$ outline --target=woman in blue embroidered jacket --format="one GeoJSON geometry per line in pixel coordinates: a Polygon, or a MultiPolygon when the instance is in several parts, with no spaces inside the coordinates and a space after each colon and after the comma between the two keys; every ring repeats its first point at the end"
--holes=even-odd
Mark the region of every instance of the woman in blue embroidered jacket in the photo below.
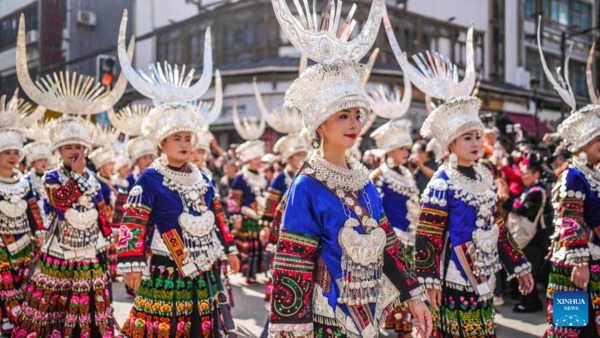
{"type": "Polygon", "coordinates": [[[241,270],[246,278],[246,282],[250,284],[255,282],[257,273],[264,272],[263,260],[263,247],[259,240],[261,228],[259,224],[260,218],[260,203],[263,198],[263,194],[267,188],[267,180],[263,173],[258,171],[260,167],[265,145],[263,141],[253,140],[241,144],[236,150],[236,156],[245,163],[240,173],[236,176],[232,182],[228,200],[228,211],[231,222],[235,230],[234,235],[241,258],[241,270]]]}
{"type": "MultiPolygon", "coordinates": [[[[321,34],[299,25],[291,27],[286,19],[292,15],[285,0],[273,1],[275,11],[282,28],[294,45],[310,58],[320,63],[306,69],[287,91],[284,102],[285,106],[299,110],[314,148],[318,148],[301,167],[287,194],[287,199],[273,269],[273,287],[269,332],[271,337],[377,337],[388,310],[398,305],[409,307],[419,323],[417,333],[428,336],[431,331],[431,316],[424,303],[425,295],[410,266],[402,246],[388,222],[376,187],[369,179],[369,171],[355,159],[344,155],[354,144],[370,111],[369,104],[361,85],[365,68],[357,62],[368,52],[373,41],[363,35],[344,47],[357,52],[352,55],[328,54],[327,51],[341,49],[340,40],[335,39],[336,31],[327,36],[331,48],[306,48],[306,41],[298,42],[296,32],[302,31],[303,39],[313,37],[322,45],[321,34]],[[360,46],[360,52],[352,48],[360,46]]],[[[377,31],[384,3],[375,1],[365,27],[377,31]]],[[[319,27],[329,27],[327,21],[319,27]]]]}
{"type": "MultiPolygon", "coordinates": [[[[220,337],[234,329],[220,275],[220,259],[225,255],[234,274],[240,268],[233,239],[229,233],[228,222],[215,191],[208,177],[189,161],[193,147],[198,138],[198,129],[201,123],[199,109],[187,102],[199,99],[209,87],[212,75],[210,28],[206,31],[203,75],[196,84],[183,87],[178,78],[179,74],[174,75],[170,64],[165,67],[168,81],[157,83],[145,80],[132,68],[125,50],[125,31],[127,23],[127,10],[123,16],[119,37],[119,57],[123,71],[134,88],[149,98],[162,103],[144,118],[141,131],[161,148],[162,154],[151,166],[142,173],[131,190],[126,205],[126,211],[120,226],[120,236],[117,247],[119,260],[117,267],[125,276],[125,283],[137,292],[133,308],[122,329],[122,337],[220,337]]],[[[187,74],[181,74],[182,78],[192,78],[187,74]]]]}
{"type": "Polygon", "coordinates": [[[89,153],[90,145],[96,134],[96,127],[81,117],[63,117],[50,123],[48,128],[54,149],[58,150],[62,160],[57,169],[45,173],[45,185],[51,212],[51,220],[38,262],[17,321],[18,325],[13,332],[13,337],[24,337],[31,333],[40,336],[56,334],[66,337],[112,336],[112,310],[110,302],[110,279],[107,273],[107,260],[105,251],[112,238],[111,228],[105,213],[106,209],[99,183],[93,174],[85,168],[85,154],[89,153]]]}
{"type": "Polygon", "coordinates": [[[38,122],[28,126],[23,130],[27,138],[35,140],[25,145],[24,150],[27,166],[29,170],[26,177],[32,186],[34,196],[37,202],[44,225],[49,221],[49,206],[47,202],[48,198],[44,187],[43,176],[47,169],[52,155],[52,146],[48,137],[47,126],[47,122],[38,122]]]}
{"type": "MultiPolygon", "coordinates": [[[[557,129],[567,148],[574,156],[565,163],[557,172],[558,179],[551,191],[555,231],[551,238],[550,251],[548,257],[552,264],[547,292],[547,312],[548,324],[547,337],[600,337],[600,256],[600,170],[597,165],[600,161],[600,100],[596,93],[592,75],[591,65],[595,48],[591,48],[587,63],[588,87],[592,103],[576,111],[576,100],[567,80],[561,78],[557,81],[547,67],[540,44],[540,24],[538,28],[538,43],[541,60],[546,75],[565,103],[572,108],[571,115],[560,124],[557,129]],[[569,327],[567,323],[563,325],[555,325],[553,303],[554,293],[561,291],[580,291],[587,291],[590,306],[584,327],[569,327]]],[[[561,322],[559,317],[556,322],[561,322]]]]}
{"type": "MultiPolygon", "coordinates": [[[[376,186],[381,197],[384,211],[389,220],[391,225],[399,240],[403,245],[408,258],[412,264],[415,234],[419,213],[419,191],[412,174],[404,165],[407,162],[412,143],[412,139],[410,134],[411,122],[407,120],[393,120],[380,127],[371,134],[380,152],[384,153],[387,158],[371,175],[371,179],[376,186]]],[[[410,337],[412,330],[412,317],[410,313],[396,308],[390,315],[386,324],[386,328],[393,328],[401,335],[410,337]]]]}
{"type": "MultiPolygon", "coordinates": [[[[10,335],[15,323],[15,314],[13,310],[17,311],[23,300],[23,292],[27,282],[32,254],[32,239],[37,231],[43,230],[43,224],[37,202],[31,185],[22,173],[15,168],[23,157],[23,142],[25,138],[20,128],[22,102],[16,95],[4,106],[0,106],[0,278],[2,282],[0,286],[0,333],[4,335],[10,335]]],[[[2,96],[3,103],[6,96],[2,96]]]]}

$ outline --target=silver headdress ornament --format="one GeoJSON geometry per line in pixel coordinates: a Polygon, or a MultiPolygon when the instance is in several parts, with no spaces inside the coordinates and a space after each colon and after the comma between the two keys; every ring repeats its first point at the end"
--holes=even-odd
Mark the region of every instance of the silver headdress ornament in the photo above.
{"type": "Polygon", "coordinates": [[[150,137],[142,136],[142,127],[144,120],[151,112],[154,108],[150,106],[141,104],[127,106],[116,113],[111,108],[108,112],[109,121],[118,131],[132,138],[126,141],[125,150],[127,157],[120,158],[120,167],[126,165],[130,162],[134,162],[142,156],[149,155],[157,156],[156,151],[156,142],[150,137]]]}
{"type": "Polygon", "coordinates": [[[112,147],[100,147],[91,152],[88,156],[96,168],[98,170],[105,165],[112,162],[115,162],[117,155],[115,151],[112,147]]]}
{"type": "MultiPolygon", "coordinates": [[[[412,100],[412,86],[409,78],[405,74],[404,79],[404,93],[401,100],[399,88],[392,93],[386,89],[385,90],[381,84],[376,91],[370,91],[368,98],[373,112],[378,116],[392,120],[400,118],[405,115],[409,108],[412,100]]],[[[377,52],[380,49],[376,49],[377,52]]]]}
{"type": "Polygon", "coordinates": [[[247,141],[239,145],[236,149],[236,155],[241,161],[245,162],[258,157],[262,157],[265,153],[265,142],[258,140],[263,134],[266,126],[264,118],[260,117],[260,120],[254,117],[250,118],[246,117],[242,120],[240,120],[237,108],[237,97],[234,97],[232,104],[232,108],[234,127],[240,136],[247,141]]]}
{"type": "Polygon", "coordinates": [[[279,139],[275,144],[273,148],[273,152],[281,154],[283,161],[285,161],[295,154],[301,152],[310,152],[310,144],[306,132],[294,132],[279,139]]]}
{"type": "Polygon", "coordinates": [[[144,119],[150,112],[153,108],[150,106],[142,104],[128,105],[115,113],[115,112],[112,108],[108,110],[108,117],[112,126],[120,132],[126,135],[133,137],[138,136],[142,134],[142,124],[144,119]]]}
{"type": "Polygon", "coordinates": [[[114,143],[118,140],[120,133],[118,130],[109,125],[97,125],[98,132],[96,137],[93,142],[95,146],[102,147],[106,147],[114,143]]]}
{"type": "MultiPolygon", "coordinates": [[[[20,84],[25,92],[34,102],[51,110],[65,114],[80,115],[93,115],[107,110],[117,103],[126,89],[127,81],[123,73],[120,74],[114,87],[110,92],[104,92],[104,86],[94,81],[92,77],[81,75],[77,78],[77,73],[61,72],[41,78],[34,83],[31,79],[28,69],[26,53],[25,24],[25,17],[21,14],[17,41],[16,62],[17,74],[20,84]]],[[[133,44],[130,45],[127,53],[133,54],[133,44]]]]}
{"type": "Polygon", "coordinates": [[[16,89],[13,96],[7,103],[5,94],[0,97],[0,152],[7,150],[18,150],[22,158],[24,156],[23,145],[26,140],[23,129],[34,122],[38,120],[45,111],[45,108],[40,106],[34,110],[31,105],[24,100],[18,98],[18,89],[16,89]]]}
{"type": "Polygon", "coordinates": [[[49,138],[48,129],[49,119],[45,119],[37,122],[24,128],[23,131],[28,139],[35,140],[25,145],[24,150],[28,168],[37,160],[42,159],[46,159],[50,160],[52,156],[52,145],[49,138]]]}
{"type": "Polygon", "coordinates": [[[361,109],[366,118],[370,113],[369,103],[361,86],[365,68],[358,63],[369,51],[377,36],[385,4],[385,0],[374,0],[367,20],[356,38],[349,40],[357,22],[352,18],[357,6],[353,5],[345,21],[341,22],[342,1],[327,0],[319,21],[317,21],[316,0],[311,11],[306,0],[304,10],[298,0],[293,1],[301,21],[293,17],[285,0],[272,0],[274,10],[281,27],[290,41],[302,54],[319,63],[308,68],[294,82],[286,92],[284,103],[285,107],[296,108],[301,112],[303,121],[311,139],[317,139],[316,128],[338,111],[350,108],[361,109]]]}
{"type": "Polygon", "coordinates": [[[78,144],[86,147],[86,155],[91,151],[92,145],[98,133],[97,127],[94,124],[83,118],[74,116],[64,116],[51,121],[48,125],[48,131],[52,146],[53,151],[65,145],[74,144],[78,144]]]}
{"type": "Polygon", "coordinates": [[[410,146],[413,144],[410,132],[412,126],[412,122],[405,119],[395,120],[389,121],[374,131],[370,136],[375,140],[378,150],[383,153],[387,153],[395,149],[410,146]]]}
{"type": "Polygon", "coordinates": [[[564,65],[565,77],[563,78],[560,73],[560,68],[557,68],[557,81],[547,66],[541,47],[541,17],[540,15],[537,34],[539,51],[543,69],[548,79],[564,102],[571,107],[572,111],[570,116],[563,121],[557,128],[560,137],[566,142],[568,150],[574,153],[579,151],[585,145],[600,135],[600,100],[596,94],[593,79],[591,67],[595,45],[592,45],[588,56],[586,68],[587,82],[589,92],[592,103],[576,111],[576,103],[575,96],[569,82],[568,63],[571,55],[572,45],[569,49],[564,65]]]}
{"type": "Polygon", "coordinates": [[[412,65],[402,51],[396,39],[386,10],[383,19],[386,33],[394,54],[404,73],[417,88],[427,95],[445,101],[430,114],[424,122],[421,131],[421,135],[428,138],[436,137],[443,149],[447,149],[448,145],[457,137],[466,132],[477,130],[483,135],[484,126],[478,115],[481,103],[479,99],[470,95],[475,84],[474,54],[473,45],[473,29],[472,24],[467,33],[466,50],[466,63],[465,76],[462,82],[459,82],[457,67],[447,58],[437,52],[426,52],[426,57],[421,53],[412,57],[417,64],[418,68],[412,65]]]}
{"type": "Polygon", "coordinates": [[[198,141],[196,145],[193,150],[199,149],[203,149],[207,154],[210,154],[211,150],[210,145],[214,138],[214,137],[212,133],[207,126],[203,127],[199,127],[199,129],[197,133],[198,141]]]}
{"type": "MultiPolygon", "coordinates": [[[[124,74],[136,90],[145,96],[153,100],[156,108],[147,115],[142,124],[142,133],[146,136],[151,136],[158,144],[170,135],[180,132],[190,132],[193,136],[193,143],[196,144],[198,127],[203,125],[202,117],[197,106],[188,103],[199,99],[209,89],[213,71],[210,27],[206,29],[204,49],[204,64],[202,76],[194,85],[190,85],[195,71],[193,68],[186,76],[185,64],[180,71],[178,65],[172,66],[166,62],[162,68],[159,63],[149,65],[150,75],[145,74],[141,69],[138,74],[132,67],[129,57],[125,51],[125,46],[127,19],[127,10],[124,11],[119,33],[118,44],[118,52],[120,64],[124,74]]],[[[216,104],[206,118],[214,120],[220,111],[220,105],[216,104]]],[[[220,84],[218,71],[217,70],[217,80],[220,84]]]]}

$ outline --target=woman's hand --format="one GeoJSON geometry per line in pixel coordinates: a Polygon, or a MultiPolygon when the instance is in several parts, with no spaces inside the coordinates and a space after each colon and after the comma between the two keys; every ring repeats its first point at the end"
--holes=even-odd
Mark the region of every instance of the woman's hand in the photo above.
{"type": "MultiPolygon", "coordinates": [[[[417,333],[416,337],[421,338],[426,338],[430,337],[433,328],[432,317],[431,313],[428,308],[424,302],[417,302],[409,301],[409,309],[411,313],[414,317],[417,324],[417,333]]],[[[441,293],[438,289],[437,291],[441,293]]]]}
{"type": "Polygon", "coordinates": [[[129,273],[125,273],[125,282],[127,286],[128,286],[136,292],[141,282],[142,276],[142,272],[127,272],[129,273]]]}
{"type": "Polygon", "coordinates": [[[240,263],[239,259],[236,254],[230,254],[226,256],[229,264],[230,269],[229,274],[236,274],[239,272],[240,268],[240,263]]]}
{"type": "Polygon", "coordinates": [[[72,164],[72,170],[76,172],[77,174],[82,175],[86,165],[85,155],[82,153],[77,153],[75,158],[72,164]]]}
{"type": "Polygon", "coordinates": [[[259,238],[259,239],[264,248],[265,247],[267,243],[270,236],[270,229],[271,228],[265,227],[260,231],[259,238]]]}
{"type": "Polygon", "coordinates": [[[527,273],[527,274],[520,277],[518,277],[519,289],[520,293],[524,295],[528,294],[532,291],[534,286],[535,281],[534,283],[533,277],[531,273],[527,273]]]}
{"type": "Polygon", "coordinates": [[[439,307],[441,304],[441,290],[440,290],[433,288],[427,288],[426,291],[429,301],[430,305],[437,311],[439,311],[439,307]]]}
{"type": "Polygon", "coordinates": [[[579,288],[585,291],[587,288],[589,282],[590,276],[589,266],[588,265],[584,265],[582,266],[574,267],[572,271],[571,278],[572,282],[579,288]]]}

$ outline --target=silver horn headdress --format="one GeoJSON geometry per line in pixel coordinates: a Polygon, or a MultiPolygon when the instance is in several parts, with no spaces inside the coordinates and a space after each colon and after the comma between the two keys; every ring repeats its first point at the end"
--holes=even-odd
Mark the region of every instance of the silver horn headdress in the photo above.
{"type": "Polygon", "coordinates": [[[284,103],[286,107],[298,109],[302,114],[302,119],[311,139],[318,139],[316,128],[337,112],[349,108],[359,108],[366,119],[370,113],[369,103],[361,86],[365,68],[358,63],[368,52],[377,36],[385,4],[384,0],[373,0],[368,18],[359,34],[353,39],[349,39],[357,23],[353,18],[357,6],[353,5],[345,21],[341,23],[342,0],[336,2],[328,0],[318,23],[315,2],[311,11],[306,0],[304,10],[298,0],[294,1],[300,20],[292,15],[285,0],[272,0],[274,10],[281,27],[290,41],[300,52],[318,63],[306,69],[294,82],[286,92],[284,103]]]}
{"type": "Polygon", "coordinates": [[[424,122],[421,131],[421,136],[429,138],[436,138],[445,151],[452,140],[466,132],[476,130],[483,134],[484,126],[478,115],[481,104],[479,99],[470,95],[475,84],[474,53],[473,42],[473,27],[471,26],[467,32],[466,51],[466,66],[464,79],[459,81],[457,67],[447,58],[437,52],[426,52],[426,56],[420,53],[412,57],[418,67],[413,66],[402,51],[396,39],[386,9],[383,20],[386,33],[394,54],[404,73],[417,88],[427,95],[445,101],[430,114],[424,122]]]}
{"type": "MultiPolygon", "coordinates": [[[[30,76],[27,63],[25,31],[25,19],[22,13],[20,20],[17,42],[16,61],[17,75],[21,86],[25,92],[34,102],[51,110],[72,115],[92,115],[107,110],[117,103],[126,89],[127,81],[123,73],[120,74],[114,87],[111,91],[105,92],[103,86],[91,77],[82,75],[75,72],[71,73],[67,71],[56,73],[42,77],[34,83],[30,76]]],[[[128,53],[132,54],[134,44],[130,44],[128,53]]]]}
{"type": "Polygon", "coordinates": [[[557,129],[560,136],[567,144],[567,149],[574,153],[578,152],[582,147],[600,135],[600,100],[596,94],[591,67],[595,45],[595,43],[590,50],[586,67],[587,83],[590,96],[592,102],[581,109],[577,110],[575,96],[569,82],[568,63],[571,55],[572,45],[569,49],[564,65],[565,77],[560,74],[560,67],[557,68],[557,79],[554,78],[546,63],[541,46],[541,15],[539,21],[537,35],[539,53],[543,69],[548,79],[564,102],[572,108],[571,115],[562,122],[560,124],[557,129]]]}
{"type": "MultiPolygon", "coordinates": [[[[156,151],[156,145],[154,139],[142,135],[142,125],[145,119],[154,108],[150,106],[142,104],[128,105],[117,112],[111,109],[108,112],[109,121],[118,131],[132,138],[127,141],[125,147],[126,155],[134,162],[142,156],[149,155],[157,156],[156,151]]],[[[124,165],[128,162],[122,158],[121,162],[124,165]]]]}
{"type": "Polygon", "coordinates": [[[34,140],[24,146],[24,151],[27,163],[27,167],[29,167],[37,160],[42,159],[46,159],[50,160],[52,156],[52,144],[51,144],[48,132],[48,125],[50,120],[46,119],[35,122],[23,129],[23,131],[28,139],[34,140]]]}
{"type": "Polygon", "coordinates": [[[239,135],[247,141],[236,147],[236,156],[244,162],[246,162],[252,159],[263,156],[265,152],[265,143],[259,139],[263,134],[266,126],[265,119],[261,116],[259,121],[255,118],[249,118],[247,117],[242,120],[240,120],[237,108],[237,97],[234,97],[232,105],[232,109],[234,126],[239,135]]]}
{"type": "MultiPolygon", "coordinates": [[[[180,70],[178,65],[172,66],[165,61],[163,68],[159,63],[149,65],[150,71],[149,75],[140,70],[139,74],[132,67],[129,57],[125,51],[125,45],[127,20],[127,10],[124,11],[119,32],[118,45],[118,52],[120,64],[123,72],[134,88],[143,95],[153,100],[156,108],[149,113],[143,121],[141,130],[144,135],[152,137],[157,144],[170,135],[180,132],[190,132],[193,136],[194,146],[197,141],[198,127],[204,125],[199,107],[188,103],[199,99],[205,94],[211,84],[213,69],[210,27],[206,29],[204,48],[204,63],[202,76],[195,84],[191,84],[195,70],[191,69],[187,74],[185,64],[180,70]]],[[[220,109],[215,112],[211,111],[218,116],[220,109]]],[[[207,119],[214,119],[212,113],[207,119]]]]}

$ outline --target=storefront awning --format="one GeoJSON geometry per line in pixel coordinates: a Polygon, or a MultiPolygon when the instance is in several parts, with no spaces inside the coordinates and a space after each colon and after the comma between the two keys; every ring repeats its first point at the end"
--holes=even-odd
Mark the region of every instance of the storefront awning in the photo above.
{"type": "MultiPolygon", "coordinates": [[[[535,135],[536,125],[536,120],[535,116],[531,115],[512,113],[505,113],[506,117],[515,124],[520,124],[522,130],[526,133],[530,135],[535,135]]],[[[542,136],[548,133],[554,132],[543,122],[537,117],[537,121],[539,130],[539,136],[542,136]]]]}

